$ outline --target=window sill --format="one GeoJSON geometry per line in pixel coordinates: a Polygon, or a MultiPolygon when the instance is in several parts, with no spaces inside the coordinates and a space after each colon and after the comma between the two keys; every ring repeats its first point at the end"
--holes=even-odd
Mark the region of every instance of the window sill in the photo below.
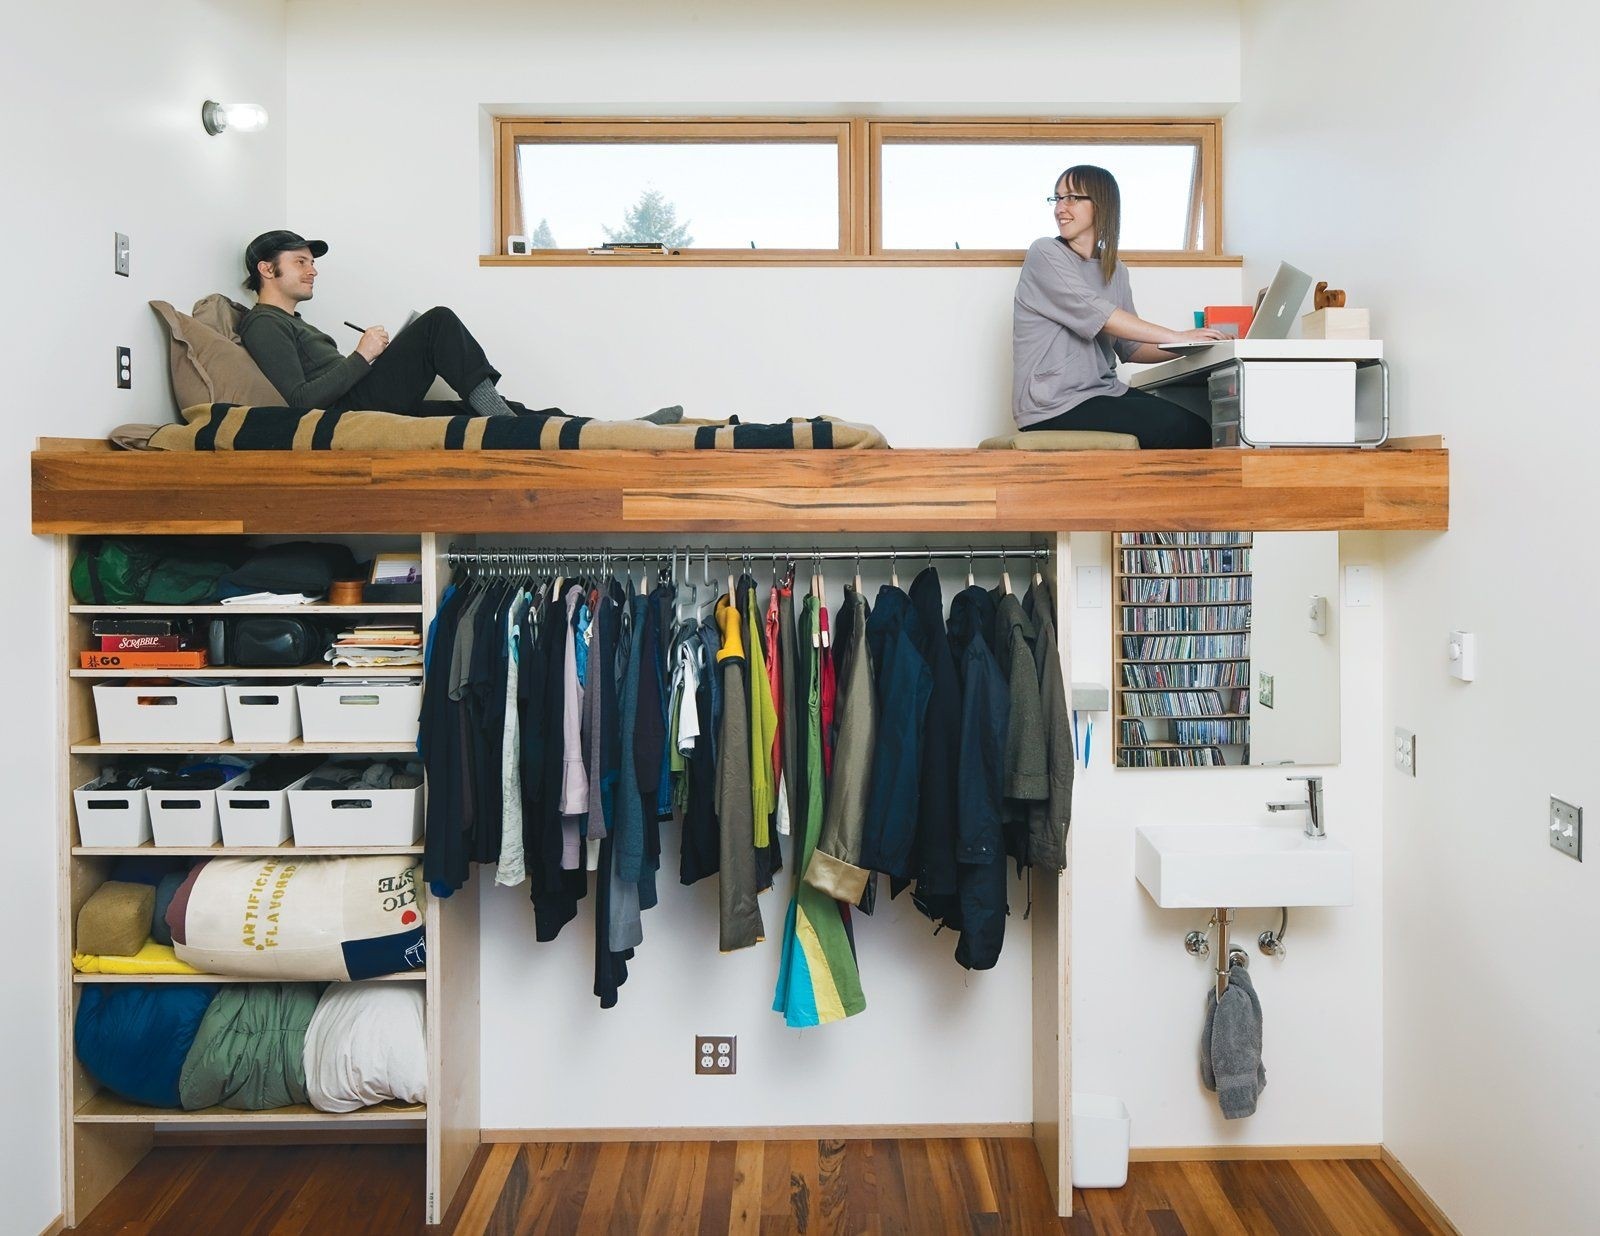
{"type": "MultiPolygon", "coordinates": [[[[479,255],[479,267],[570,266],[603,267],[651,267],[674,266],[711,267],[925,267],[948,266],[971,267],[1020,267],[1026,252],[1022,250],[906,251],[892,255],[854,256],[829,252],[712,250],[664,255],[596,255],[571,250],[525,255],[479,255]]],[[[1174,252],[1127,252],[1120,257],[1128,267],[1242,267],[1243,256],[1174,252]]]]}

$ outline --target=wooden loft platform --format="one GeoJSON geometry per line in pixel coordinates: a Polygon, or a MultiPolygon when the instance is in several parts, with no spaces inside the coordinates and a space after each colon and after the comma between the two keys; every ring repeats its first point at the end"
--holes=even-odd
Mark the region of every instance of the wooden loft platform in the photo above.
{"type": "Polygon", "coordinates": [[[1382,449],[1049,452],[909,449],[827,452],[709,451],[154,453],[115,451],[99,440],[43,439],[32,457],[32,529],[35,533],[296,534],[327,533],[599,533],[940,531],[978,533],[1117,530],[1131,528],[1187,530],[1444,530],[1448,525],[1448,453],[1438,437],[1400,440],[1382,449]]]}

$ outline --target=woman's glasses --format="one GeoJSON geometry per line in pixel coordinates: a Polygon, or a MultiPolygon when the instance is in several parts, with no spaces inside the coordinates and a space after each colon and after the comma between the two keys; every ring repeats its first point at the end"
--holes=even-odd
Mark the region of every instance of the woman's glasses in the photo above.
{"type": "Polygon", "coordinates": [[[1087,203],[1091,201],[1089,195],[1068,193],[1066,194],[1053,194],[1047,197],[1046,201],[1051,205],[1064,201],[1075,204],[1087,203]]]}

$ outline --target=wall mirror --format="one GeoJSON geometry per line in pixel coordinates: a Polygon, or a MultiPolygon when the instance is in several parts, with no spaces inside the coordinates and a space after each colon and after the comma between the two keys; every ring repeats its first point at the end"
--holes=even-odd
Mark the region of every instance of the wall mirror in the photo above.
{"type": "Polygon", "coordinates": [[[1199,767],[1338,763],[1340,747],[1338,540],[1337,532],[1150,532],[1113,533],[1113,726],[1117,767],[1199,767]]]}

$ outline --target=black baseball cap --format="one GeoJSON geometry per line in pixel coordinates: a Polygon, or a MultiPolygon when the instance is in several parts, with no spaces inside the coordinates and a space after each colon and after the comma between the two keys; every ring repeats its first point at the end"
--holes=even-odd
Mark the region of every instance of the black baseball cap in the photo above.
{"type": "Polygon", "coordinates": [[[251,241],[245,251],[244,264],[247,275],[255,274],[257,262],[271,260],[280,252],[299,249],[309,249],[314,258],[321,258],[328,250],[328,244],[321,240],[307,240],[296,233],[285,229],[278,229],[261,234],[251,241]]]}

